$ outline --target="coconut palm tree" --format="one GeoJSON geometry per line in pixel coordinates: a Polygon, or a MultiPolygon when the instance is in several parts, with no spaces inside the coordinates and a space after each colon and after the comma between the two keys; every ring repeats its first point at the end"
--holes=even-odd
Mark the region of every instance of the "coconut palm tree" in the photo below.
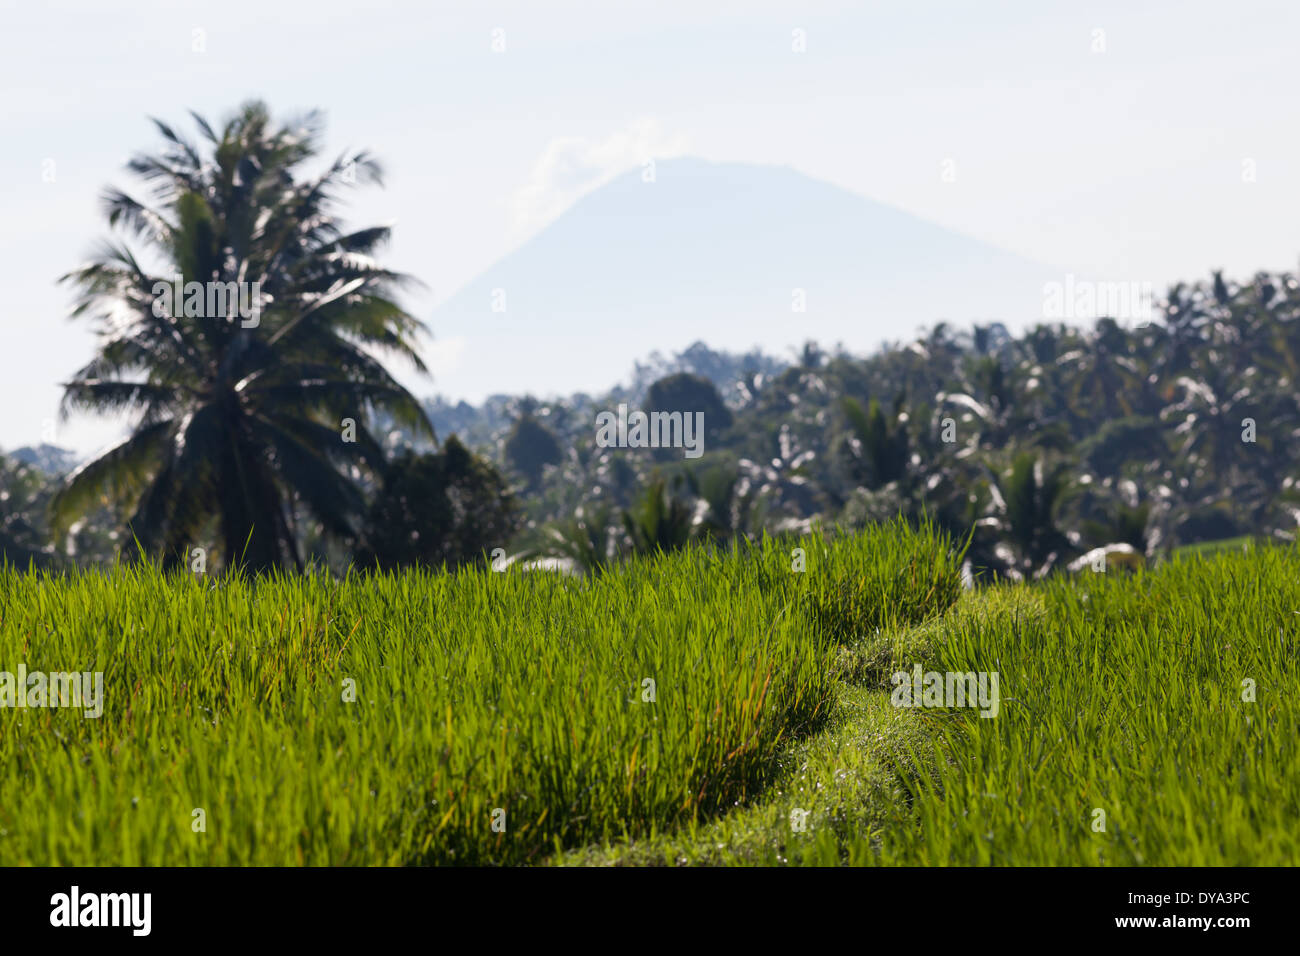
{"type": "Polygon", "coordinates": [[[992,548],[1001,573],[1015,580],[1043,577],[1065,557],[1070,548],[1067,537],[1057,524],[1057,509],[1070,486],[1066,466],[1060,462],[1049,465],[1032,451],[1016,452],[1006,470],[989,469],[990,516],[977,523],[981,538],[991,531],[997,539],[992,548]]]}
{"type": "Polygon", "coordinates": [[[1090,421],[1128,417],[1135,413],[1135,398],[1143,393],[1141,368],[1130,353],[1132,346],[1128,333],[1112,317],[1099,320],[1085,344],[1058,357],[1057,364],[1065,375],[1064,390],[1074,413],[1090,421]]]}
{"type": "Polygon", "coordinates": [[[633,554],[644,555],[670,552],[685,547],[693,537],[695,510],[690,500],[681,493],[684,489],[685,481],[679,478],[670,484],[665,478],[656,478],[646,488],[640,499],[622,513],[623,526],[633,554]]]}
{"type": "Polygon", "coordinates": [[[840,407],[848,425],[849,437],[848,449],[854,464],[855,477],[873,489],[904,478],[908,475],[911,459],[906,415],[902,411],[904,397],[900,394],[894,404],[892,414],[886,415],[877,399],[871,398],[867,410],[852,396],[841,397],[840,407]]]}
{"type": "Polygon", "coordinates": [[[731,462],[725,461],[698,471],[687,468],[682,474],[687,489],[696,499],[693,533],[696,537],[724,544],[747,539],[753,525],[758,493],[754,483],[731,462]]]}
{"type": "Polygon", "coordinates": [[[612,510],[606,502],[589,508],[580,506],[573,516],[556,522],[533,533],[532,540],[516,549],[516,559],[526,563],[548,558],[563,561],[573,570],[588,575],[600,574],[612,566],[618,558],[618,544],[614,532],[612,510]]]}
{"type": "Polygon", "coordinates": [[[78,290],[74,316],[100,319],[98,351],[66,384],[62,411],[125,412],[132,416],[131,437],[72,474],[51,505],[57,528],[106,499],[129,514],[129,536],[145,552],[174,565],[185,548],[211,541],[223,561],[253,570],[301,566],[292,505],[302,505],[331,536],[351,537],[365,508],[361,482],[383,464],[383,448],[366,427],[374,412],[432,438],[432,428],[416,400],[387,371],[376,355],[403,356],[424,372],[414,341],[424,326],[395,303],[393,292],[411,279],[380,267],[372,255],[390,236],[386,226],[347,231],[334,213],[340,191],[356,183],[381,183],[381,166],[366,152],[342,155],[316,176],[303,176],[303,166],[319,154],[323,124],[318,113],[276,126],[263,104],[245,105],[219,132],[192,113],[203,143],[197,147],[162,121],[154,121],[166,144],[158,155],[139,155],[127,165],[150,189],[146,202],[111,188],[102,200],[108,223],[127,234],[104,244],[89,263],[63,277],[78,290]],[[231,296],[213,303],[217,284],[246,296],[236,309],[231,296]],[[184,301],[173,294],[178,276],[184,301]],[[145,247],[139,256],[127,239],[145,247]]]}

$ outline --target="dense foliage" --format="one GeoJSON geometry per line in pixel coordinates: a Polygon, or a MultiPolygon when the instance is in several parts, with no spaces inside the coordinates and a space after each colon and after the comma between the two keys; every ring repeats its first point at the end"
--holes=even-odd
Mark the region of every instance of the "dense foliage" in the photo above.
{"type": "MultiPolygon", "coordinates": [[[[1241,284],[1222,279],[1170,289],[1160,320],[1130,328],[1105,318],[1089,328],[1042,324],[1016,337],[997,324],[960,332],[941,325],[906,345],[891,345],[866,358],[806,346],[798,360],[776,371],[755,372],[756,356],[732,357],[697,345],[663,367],[665,379],[598,398],[582,395],[546,404],[527,399],[530,421],[548,429],[564,451],[563,461],[547,467],[524,502],[536,545],[557,555],[636,553],[646,536],[632,527],[653,521],[652,540],[727,539],[768,529],[803,529],[815,520],[859,526],[894,516],[930,516],[954,535],[972,532],[971,569],[1014,578],[1040,576],[1099,547],[1151,556],[1196,542],[1248,536],[1291,539],[1296,528],[1300,421],[1295,384],[1300,365],[1300,293],[1293,275],[1261,275],[1241,284]],[[595,414],[624,402],[650,409],[662,393],[678,393],[686,374],[711,380],[727,407],[726,428],[711,429],[702,459],[669,461],[651,449],[596,447],[595,414]]],[[[518,400],[493,398],[474,414],[432,402],[427,408],[438,427],[457,425],[466,439],[509,467],[500,450],[518,400]]],[[[700,411],[711,406],[710,396],[695,396],[700,411]]]]}
{"type": "Polygon", "coordinates": [[[227,565],[238,563],[255,570],[302,566],[302,530],[294,525],[298,511],[307,512],[325,533],[345,540],[355,535],[365,505],[363,475],[382,467],[383,448],[367,428],[371,411],[382,410],[410,428],[432,434],[416,401],[375,358],[373,352],[406,358],[423,369],[414,341],[423,326],[394,302],[393,293],[407,278],[381,267],[372,256],[390,235],[386,227],[346,230],[334,210],[341,191],[357,183],[380,182],[381,166],[365,152],[341,156],[315,176],[303,170],[319,153],[323,122],[316,113],[277,126],[262,104],[251,103],[218,130],[194,116],[202,141],[195,145],[162,121],[155,123],[166,144],[160,153],[136,156],[128,166],[149,188],[145,201],[111,188],[102,200],[108,223],[126,233],[65,278],[78,292],[74,315],[98,319],[97,355],[65,384],[64,411],[129,412],[133,427],[127,440],[77,469],[52,498],[51,511],[56,534],[105,501],[126,520],[130,547],[178,565],[197,545],[227,565]]]}
{"type": "Polygon", "coordinates": [[[355,564],[361,568],[395,568],[420,565],[456,568],[503,548],[513,537],[516,523],[514,501],[499,472],[472,454],[452,435],[438,452],[417,454],[407,449],[385,464],[383,480],[373,497],[355,553],[355,564]]]}
{"type": "Polygon", "coordinates": [[[215,588],[201,576],[143,565],[61,577],[0,567],[0,660],[24,660],[29,671],[63,671],[68,660],[103,674],[102,716],[86,720],[78,709],[0,709],[0,864],[331,865],[524,862],[592,840],[647,833],[710,815],[760,791],[786,741],[814,730],[830,714],[836,686],[833,629],[910,623],[943,612],[960,590],[951,544],[931,531],[913,533],[896,524],[844,540],[767,541],[727,555],[699,547],[639,562],[588,583],[478,564],[454,573],[416,569],[334,577],[296,574],[228,578],[215,588]],[[849,578],[869,582],[866,606],[834,612],[819,592],[849,578]],[[806,571],[794,571],[793,548],[805,551],[806,571]],[[193,830],[194,809],[205,811],[206,831],[193,830]],[[505,814],[501,831],[491,826],[497,809],[505,814]]]}
{"type": "Polygon", "coordinates": [[[654,354],[625,388],[555,400],[498,396],[479,406],[415,400],[379,360],[405,357],[423,371],[416,342],[424,327],[397,304],[396,292],[409,280],[375,260],[387,228],[345,229],[336,208],[346,188],[380,179],[380,167],[369,153],[344,154],[313,176],[303,171],[320,150],[320,115],[276,124],[262,104],[251,103],[218,129],[196,116],[197,145],[161,121],[162,151],[133,158],[128,168],[148,186],[147,201],[110,188],[103,211],[121,234],[66,278],[76,291],[74,315],[99,319],[97,355],[65,384],[65,411],[128,412],[132,431],[123,443],[54,481],[21,462],[0,467],[0,555],[15,564],[96,563],[143,554],[179,567],[197,547],[211,554],[214,567],[279,568],[448,562],[503,547],[515,558],[549,556],[594,571],[631,555],[832,525],[860,527],[902,515],[915,523],[925,517],[968,544],[970,574],[1024,579],[1097,558],[1137,560],[1201,542],[1250,537],[1291,539],[1300,513],[1296,474],[1300,411],[1294,386],[1300,367],[1300,290],[1290,273],[1177,285],[1167,292],[1158,320],[1130,327],[1104,317],[1091,327],[1040,324],[1014,337],[999,323],[958,331],[943,325],[864,357],[807,343],[789,363],[757,352],[736,356],[695,345],[671,359],[654,354]],[[686,457],[678,447],[612,447],[596,440],[598,417],[628,410],[703,420],[703,454],[686,457]],[[465,465],[432,505],[381,499],[433,479],[416,475],[422,453],[465,465]],[[252,320],[222,299],[212,315],[178,293],[190,281],[222,288],[256,284],[259,314],[252,320]],[[457,446],[429,447],[436,434],[460,436],[457,446]]]}

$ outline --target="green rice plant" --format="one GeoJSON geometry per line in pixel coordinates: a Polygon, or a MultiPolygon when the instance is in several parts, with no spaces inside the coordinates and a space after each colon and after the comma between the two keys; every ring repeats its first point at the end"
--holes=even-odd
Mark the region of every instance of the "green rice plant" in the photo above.
{"type": "Polygon", "coordinates": [[[879,527],[865,539],[870,544],[841,549],[828,548],[819,536],[816,540],[828,562],[813,586],[804,593],[801,606],[811,625],[844,645],[853,645],[877,635],[937,616],[954,604],[961,591],[960,569],[963,552],[927,522],[914,532],[901,517],[879,527]]]}
{"type": "Polygon", "coordinates": [[[1300,747],[1296,731],[1300,730],[1300,550],[1276,547],[1181,560],[1132,575],[1099,574],[1053,579],[1034,589],[1045,599],[1046,615],[955,616],[944,623],[926,666],[941,671],[998,671],[1001,707],[991,720],[960,709],[915,712],[931,726],[930,742],[895,755],[911,787],[914,822],[885,835],[877,848],[864,841],[834,849],[833,859],[869,863],[993,865],[1293,865],[1300,860],[1300,747]]]}
{"type": "Polygon", "coordinates": [[[477,568],[350,575],[340,582],[321,575],[209,578],[138,565],[62,576],[0,568],[0,672],[103,672],[103,712],[97,719],[68,708],[0,707],[0,865],[299,865],[515,864],[539,861],[560,849],[694,825],[763,792],[789,743],[824,723],[837,699],[836,642],[845,631],[826,624],[824,589],[858,580],[855,621],[924,620],[957,588],[957,568],[946,538],[897,526],[834,539],[770,540],[724,552],[697,547],[636,561],[593,579],[477,568]],[[794,570],[793,548],[806,549],[807,571],[794,570]]]}

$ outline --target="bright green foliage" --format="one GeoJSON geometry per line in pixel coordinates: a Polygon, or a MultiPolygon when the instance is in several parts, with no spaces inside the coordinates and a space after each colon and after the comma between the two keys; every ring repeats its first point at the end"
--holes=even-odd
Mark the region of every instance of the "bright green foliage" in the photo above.
{"type": "Polygon", "coordinates": [[[727,551],[691,547],[582,579],[473,567],[461,571],[242,580],[167,575],[142,567],[64,577],[0,570],[0,670],[105,670],[107,706],[98,721],[64,710],[0,709],[0,864],[365,864],[466,863],[1052,865],[1294,865],[1300,857],[1295,820],[1300,812],[1300,549],[1265,547],[1180,560],[1134,574],[1113,571],[960,593],[954,547],[934,533],[897,524],[850,537],[775,540],[727,551]],[[928,671],[998,671],[997,717],[969,708],[893,708],[888,675],[919,663],[928,671]],[[193,808],[206,810],[207,832],[191,831],[193,808]],[[506,810],[504,833],[491,829],[494,809],[506,810]],[[346,679],[356,681],[356,702],[341,699],[346,679]],[[804,548],[805,572],[794,571],[794,547],[804,548]]]}
{"type": "Polygon", "coordinates": [[[894,537],[895,545],[888,549],[848,549],[821,572],[816,585],[805,592],[803,608],[816,627],[842,644],[854,644],[887,628],[914,623],[943,612],[955,602],[960,592],[960,553],[950,548],[934,549],[931,529],[924,525],[919,536],[908,531],[906,523],[895,521],[876,529],[894,537]]]}
{"type": "Polygon", "coordinates": [[[0,567],[0,671],[103,671],[106,702],[98,720],[67,709],[0,709],[0,864],[309,864],[514,863],[540,861],[559,847],[648,835],[699,820],[761,793],[791,740],[812,733],[832,712],[838,688],[835,643],[800,609],[826,582],[865,579],[892,603],[861,620],[915,621],[942,609],[937,593],[956,593],[957,572],[947,540],[895,526],[836,540],[765,541],[740,553],[690,548],[587,580],[474,567],[453,574],[418,571],[351,576],[340,582],[311,574],[217,579],[138,566],[70,576],[27,574],[0,567]],[[792,571],[791,550],[805,547],[808,571],[792,571]],[[206,831],[193,832],[194,809],[206,812],[206,831]],[[505,832],[491,828],[496,809],[505,810],[505,832]],[[355,702],[345,701],[347,681],[355,681],[355,702]]]}
{"type": "MultiPolygon", "coordinates": [[[[885,838],[883,860],[910,864],[1119,865],[1295,865],[1300,858],[1300,743],[1300,550],[1267,548],[1249,554],[1229,553],[1178,561],[1136,576],[1086,573],[1078,579],[1053,579],[1041,589],[1048,613],[952,618],[927,665],[941,671],[998,670],[1002,703],[996,719],[981,719],[968,710],[957,719],[932,719],[939,751],[950,755],[915,793],[916,823],[885,838]],[[1105,831],[1094,830],[1097,809],[1105,812],[1105,831]]],[[[902,759],[903,766],[936,765],[934,748],[923,748],[902,759]]],[[[874,855],[858,844],[848,857],[866,862],[874,855]]]]}
{"type": "Polygon", "coordinates": [[[1264,548],[1253,556],[1235,554],[1178,563],[1135,576],[1110,573],[967,593],[942,617],[884,632],[844,651],[844,678],[864,683],[844,688],[839,709],[822,732],[793,744],[780,762],[780,772],[758,800],[721,818],[640,841],[602,843],[555,858],[566,864],[757,865],[1296,865],[1300,856],[1295,820],[1300,809],[1300,673],[1296,642],[1300,592],[1300,551],[1264,548]],[[983,719],[970,709],[908,709],[892,707],[887,675],[920,662],[928,670],[999,670],[999,714],[983,719]],[[801,830],[792,825],[796,814],[807,814],[801,830]]]}

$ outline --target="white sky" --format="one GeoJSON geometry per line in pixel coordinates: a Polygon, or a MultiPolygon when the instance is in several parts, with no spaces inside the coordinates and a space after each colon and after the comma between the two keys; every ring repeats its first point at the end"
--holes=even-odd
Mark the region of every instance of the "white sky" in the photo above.
{"type": "MultiPolygon", "coordinates": [[[[392,220],[397,229],[387,262],[424,280],[431,290],[407,303],[420,317],[593,187],[651,155],[782,164],[1037,260],[1091,274],[1166,282],[1225,267],[1233,274],[1295,267],[1300,196],[1295,100],[1300,78],[1300,5],[1278,2],[888,2],[494,2],[66,2],[0,0],[0,271],[5,288],[0,365],[0,448],[38,442],[57,409],[59,382],[93,354],[89,326],[66,321],[70,294],[54,282],[107,233],[95,199],[106,183],[136,188],[121,167],[132,153],[157,147],[149,114],[187,129],[189,107],[216,122],[245,98],[262,97],[280,113],[318,106],[329,112],[331,149],[370,146],[388,165],[388,189],[360,191],[346,215],[357,225],[392,220]],[[807,53],[792,52],[793,30],[806,31],[807,53]],[[940,167],[951,159],[957,181],[944,184],[940,167]],[[205,30],[205,52],[192,50],[194,29],[205,30]],[[491,50],[495,29],[504,30],[505,52],[491,50]],[[1245,161],[1253,162],[1256,182],[1242,182],[1245,161]],[[1096,30],[1104,31],[1105,52],[1093,52],[1096,30]],[[56,181],[41,178],[52,158],[56,181]]],[[[57,428],[56,441],[86,451],[112,438],[115,428],[80,419],[57,428]]],[[[433,365],[455,361],[455,338],[431,349],[433,365]]],[[[438,383],[407,378],[420,394],[436,392],[438,383]]],[[[506,380],[483,389],[510,391],[506,380]]]]}

